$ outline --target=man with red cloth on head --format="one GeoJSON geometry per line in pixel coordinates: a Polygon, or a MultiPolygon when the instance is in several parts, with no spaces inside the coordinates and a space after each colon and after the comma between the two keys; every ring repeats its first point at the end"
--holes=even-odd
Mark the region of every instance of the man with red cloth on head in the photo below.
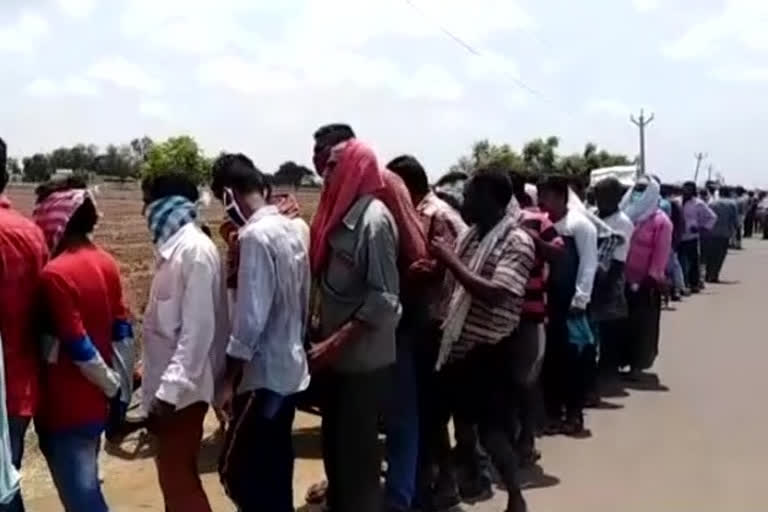
{"type": "Polygon", "coordinates": [[[407,190],[399,177],[380,168],[377,159],[369,147],[355,138],[350,127],[343,125],[333,125],[319,129],[315,136],[315,164],[324,181],[324,187],[311,230],[310,260],[313,274],[319,281],[321,341],[310,349],[310,363],[315,371],[323,370],[325,381],[323,408],[323,451],[328,485],[327,500],[329,509],[338,512],[379,511],[379,484],[380,456],[378,448],[378,425],[396,356],[396,330],[401,317],[400,282],[408,287],[408,278],[427,254],[425,240],[407,190]]]}

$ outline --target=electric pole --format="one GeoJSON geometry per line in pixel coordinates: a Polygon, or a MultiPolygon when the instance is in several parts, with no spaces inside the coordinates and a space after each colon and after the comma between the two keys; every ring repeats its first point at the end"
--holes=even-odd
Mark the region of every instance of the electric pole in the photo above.
{"type": "Polygon", "coordinates": [[[696,154],[693,155],[696,159],[696,164],[694,178],[694,182],[698,184],[698,178],[700,170],[700,167],[703,160],[704,159],[708,157],[708,154],[700,152],[696,154]]]}
{"type": "Polygon", "coordinates": [[[638,177],[645,174],[646,170],[645,151],[645,129],[655,118],[654,114],[651,114],[650,117],[646,119],[644,114],[644,110],[642,108],[638,119],[637,120],[633,114],[630,117],[631,122],[639,127],[640,149],[640,165],[638,171],[638,177]]]}
{"type": "Polygon", "coordinates": [[[708,167],[708,175],[707,182],[711,182],[712,178],[713,169],[713,165],[711,163],[708,167]]]}

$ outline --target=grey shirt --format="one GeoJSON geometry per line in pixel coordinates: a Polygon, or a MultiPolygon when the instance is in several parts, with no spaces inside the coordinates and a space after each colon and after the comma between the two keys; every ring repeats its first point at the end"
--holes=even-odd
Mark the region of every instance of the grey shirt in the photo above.
{"type": "Polygon", "coordinates": [[[736,234],[740,224],[738,206],[734,200],[726,198],[721,198],[714,201],[710,206],[717,216],[717,219],[709,235],[715,237],[730,238],[736,234]]]}
{"type": "Polygon", "coordinates": [[[323,338],[327,337],[354,317],[369,325],[369,331],[360,339],[350,341],[333,365],[334,370],[345,372],[364,372],[384,367],[396,362],[395,333],[401,313],[399,297],[399,278],[397,266],[398,234],[393,216],[382,202],[370,196],[364,196],[354,203],[330,237],[330,254],[327,267],[321,276],[321,303],[320,328],[323,338]]]}

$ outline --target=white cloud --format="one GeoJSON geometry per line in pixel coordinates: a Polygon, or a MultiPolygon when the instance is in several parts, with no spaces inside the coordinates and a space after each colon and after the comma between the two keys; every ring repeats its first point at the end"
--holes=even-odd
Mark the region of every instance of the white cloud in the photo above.
{"type": "Polygon", "coordinates": [[[139,111],[143,116],[162,120],[166,121],[172,119],[172,111],[169,105],[162,101],[149,99],[141,102],[139,106],[139,111]]]}
{"type": "Polygon", "coordinates": [[[87,18],[96,6],[96,0],[56,0],[59,7],[63,12],[72,17],[77,18],[87,18]]]}
{"type": "Polygon", "coordinates": [[[149,94],[157,94],[163,91],[163,85],[161,81],[148,74],[142,67],[120,56],[113,56],[103,58],[95,62],[88,71],[88,75],[92,78],[104,81],[125,89],[130,89],[149,94]]]}
{"type": "Polygon", "coordinates": [[[632,0],[632,3],[635,9],[640,12],[648,12],[653,11],[659,8],[662,0],[632,0]]]}
{"type": "Polygon", "coordinates": [[[768,51],[768,3],[764,0],[726,0],[723,10],[715,16],[710,17],[691,27],[679,38],[664,48],[664,54],[671,58],[678,59],[687,59],[705,56],[716,50],[725,42],[734,42],[742,46],[753,50],[768,51]]]}
{"type": "Polygon", "coordinates": [[[768,82],[768,67],[723,67],[713,71],[713,76],[719,80],[725,82],[763,83],[764,82],[768,82]]]}
{"type": "Polygon", "coordinates": [[[591,114],[606,115],[618,117],[624,117],[629,116],[632,112],[632,108],[624,102],[614,99],[605,98],[603,99],[594,99],[589,101],[586,105],[585,110],[591,114]]]}
{"type": "Polygon", "coordinates": [[[300,85],[294,74],[278,69],[273,69],[255,62],[251,62],[236,56],[226,56],[212,59],[205,62],[199,67],[198,74],[200,81],[206,84],[221,86],[245,94],[254,94],[295,90],[300,85]]]}
{"type": "Polygon", "coordinates": [[[70,76],[59,80],[54,80],[46,78],[35,79],[26,86],[25,93],[37,97],[49,97],[71,96],[90,97],[97,96],[100,92],[99,88],[91,81],[82,77],[70,76]]]}
{"type": "Polygon", "coordinates": [[[49,25],[46,19],[37,13],[30,11],[24,11],[15,22],[6,26],[0,26],[0,51],[6,51],[16,53],[27,53],[36,49],[49,33],[49,25]]]}

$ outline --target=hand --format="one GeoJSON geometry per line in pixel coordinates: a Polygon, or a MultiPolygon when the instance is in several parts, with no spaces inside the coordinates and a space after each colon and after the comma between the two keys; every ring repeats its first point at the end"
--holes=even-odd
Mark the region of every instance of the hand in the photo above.
{"type": "Polygon", "coordinates": [[[310,370],[313,372],[320,370],[328,366],[337,357],[339,346],[338,339],[333,335],[320,343],[312,345],[308,352],[310,370]]]}
{"type": "Polygon", "coordinates": [[[154,397],[150,405],[149,412],[150,416],[157,419],[161,419],[169,416],[174,413],[176,408],[175,405],[171,404],[160,399],[156,397],[154,397]]]}
{"type": "Polygon", "coordinates": [[[231,420],[233,416],[233,402],[235,394],[235,389],[234,382],[230,379],[224,379],[217,388],[214,403],[216,414],[224,418],[225,422],[227,422],[231,420]]]}
{"type": "Polygon", "coordinates": [[[438,263],[434,260],[420,259],[422,260],[415,261],[409,268],[409,274],[416,278],[432,275],[435,271],[438,263]]]}
{"type": "Polygon", "coordinates": [[[430,241],[429,248],[431,254],[441,262],[446,263],[456,258],[456,255],[452,246],[442,237],[435,237],[430,241]]]}

